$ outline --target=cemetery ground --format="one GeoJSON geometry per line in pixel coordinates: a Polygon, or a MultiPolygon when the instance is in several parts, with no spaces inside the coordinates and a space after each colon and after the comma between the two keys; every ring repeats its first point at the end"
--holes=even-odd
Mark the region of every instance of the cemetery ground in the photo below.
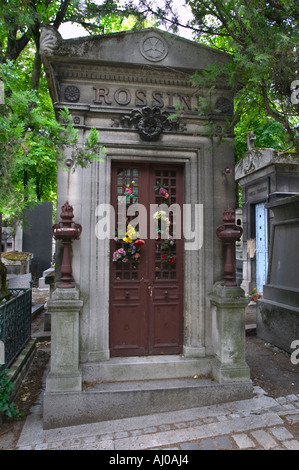
{"type": "MultiPolygon", "coordinates": [[[[298,365],[292,364],[288,354],[257,337],[255,327],[255,305],[247,308],[246,322],[247,326],[246,341],[246,359],[249,366],[253,383],[263,389],[269,397],[277,398],[299,393],[299,382],[298,365]]],[[[15,449],[27,416],[30,412],[31,408],[38,399],[43,386],[43,377],[49,365],[51,350],[50,338],[42,334],[36,343],[36,354],[27,374],[20,387],[14,401],[15,405],[23,415],[21,418],[7,418],[0,428],[0,449],[9,450],[15,449]]],[[[44,313],[43,312],[32,322],[32,338],[37,333],[43,332],[44,313]]],[[[285,419],[284,427],[289,430],[297,441],[299,441],[299,422],[291,422],[285,419]]],[[[47,295],[35,288],[33,294],[33,302],[42,303],[47,302],[47,295]]]]}

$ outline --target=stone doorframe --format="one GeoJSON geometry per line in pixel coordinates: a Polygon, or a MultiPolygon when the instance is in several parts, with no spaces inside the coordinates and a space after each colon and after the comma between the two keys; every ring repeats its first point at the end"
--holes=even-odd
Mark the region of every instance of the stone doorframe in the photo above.
{"type": "Polygon", "coordinates": [[[110,204],[111,182],[111,161],[149,162],[153,162],[153,154],[156,163],[184,163],[184,204],[203,204],[203,233],[204,247],[196,251],[184,251],[184,340],[183,353],[185,357],[203,357],[207,354],[212,354],[210,306],[207,293],[213,288],[213,240],[215,236],[213,232],[213,185],[205,182],[211,182],[213,159],[204,146],[209,144],[208,138],[204,145],[202,137],[200,143],[196,141],[197,147],[185,145],[181,148],[163,145],[152,148],[148,145],[126,145],[122,144],[118,147],[106,145],[108,155],[103,162],[94,163],[87,169],[77,169],[75,173],[59,172],[58,181],[60,189],[58,205],[67,197],[73,206],[76,220],[80,220],[83,229],[80,240],[73,243],[73,274],[80,291],[84,306],[80,318],[80,362],[98,362],[110,360],[109,341],[109,290],[110,246],[109,239],[99,240],[95,235],[95,229],[98,218],[96,214],[97,205],[103,203],[110,204]]]}

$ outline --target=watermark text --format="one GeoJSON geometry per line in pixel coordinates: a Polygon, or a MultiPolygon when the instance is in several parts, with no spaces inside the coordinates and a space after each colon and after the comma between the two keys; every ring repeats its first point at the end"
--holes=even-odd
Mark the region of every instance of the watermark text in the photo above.
{"type": "Polygon", "coordinates": [[[169,206],[166,204],[150,204],[148,218],[148,210],[144,205],[137,203],[127,207],[125,197],[118,197],[117,213],[112,205],[103,203],[98,205],[96,209],[95,215],[99,218],[96,224],[95,233],[99,240],[110,239],[114,239],[117,232],[119,240],[125,237],[128,229],[127,224],[130,216],[130,226],[134,228],[142,239],[156,239],[159,232],[161,239],[180,239],[184,238],[185,246],[185,250],[198,250],[202,247],[203,241],[203,204],[183,204],[183,208],[178,204],[173,204],[169,206]]]}

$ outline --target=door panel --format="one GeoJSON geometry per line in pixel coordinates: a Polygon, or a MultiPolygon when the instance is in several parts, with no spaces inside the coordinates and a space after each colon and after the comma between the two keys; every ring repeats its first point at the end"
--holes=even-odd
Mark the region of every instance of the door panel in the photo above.
{"type": "Polygon", "coordinates": [[[256,222],[256,287],[258,293],[263,293],[263,285],[266,284],[267,279],[268,259],[267,221],[267,209],[265,208],[265,204],[257,204],[255,208],[256,222]]]}
{"type": "MultiPolygon", "coordinates": [[[[183,243],[182,239],[173,240],[174,231],[182,222],[180,211],[175,215],[171,212],[167,214],[170,238],[164,239],[160,221],[154,237],[150,238],[150,227],[153,222],[149,205],[167,203],[166,207],[176,203],[182,208],[183,200],[183,168],[179,166],[160,166],[149,164],[113,164],[112,173],[112,203],[116,209],[117,196],[123,196],[128,185],[134,189],[133,193],[126,199],[127,208],[137,202],[144,205],[147,210],[147,237],[144,245],[140,250],[140,258],[132,259],[122,259],[111,262],[110,294],[110,348],[111,356],[122,356],[156,354],[176,354],[181,352],[183,340],[183,243]]],[[[111,242],[111,254],[120,249],[128,250],[129,245],[121,241],[112,241],[111,242]]],[[[138,214],[126,218],[127,226],[138,214]]]]}

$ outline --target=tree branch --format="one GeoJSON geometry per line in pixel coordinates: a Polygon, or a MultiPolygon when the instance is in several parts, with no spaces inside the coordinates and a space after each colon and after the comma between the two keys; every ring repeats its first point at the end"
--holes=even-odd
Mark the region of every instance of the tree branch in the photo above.
{"type": "Polygon", "coordinates": [[[10,60],[15,61],[19,55],[27,45],[29,42],[31,38],[31,34],[27,31],[28,32],[24,33],[22,37],[18,39],[14,38],[8,38],[6,52],[5,50],[4,59],[4,63],[5,61],[10,60]]]}
{"type": "Polygon", "coordinates": [[[272,108],[271,105],[267,91],[267,85],[263,81],[261,87],[263,99],[266,109],[270,116],[271,116],[277,121],[281,123],[287,131],[291,138],[293,139],[294,135],[294,132],[291,127],[288,121],[289,120],[284,119],[283,116],[272,108]]]}
{"type": "Polygon", "coordinates": [[[70,3],[70,0],[64,0],[58,12],[54,21],[53,25],[58,31],[58,29],[63,21],[70,3]]]}

